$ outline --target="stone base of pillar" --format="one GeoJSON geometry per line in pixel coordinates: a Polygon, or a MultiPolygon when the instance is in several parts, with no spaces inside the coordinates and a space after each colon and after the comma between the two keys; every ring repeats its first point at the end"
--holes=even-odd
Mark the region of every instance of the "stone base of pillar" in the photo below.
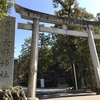
{"type": "Polygon", "coordinates": [[[27,100],[39,100],[39,99],[35,97],[33,98],[32,96],[31,98],[27,98],[27,100]]]}
{"type": "Polygon", "coordinates": [[[97,93],[99,96],[100,92],[100,88],[97,88],[97,93]]]}

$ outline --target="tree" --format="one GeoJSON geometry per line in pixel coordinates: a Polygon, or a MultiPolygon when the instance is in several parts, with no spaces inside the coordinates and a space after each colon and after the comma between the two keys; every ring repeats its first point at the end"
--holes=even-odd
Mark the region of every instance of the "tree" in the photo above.
{"type": "MultiPolygon", "coordinates": [[[[63,68],[68,71],[68,68],[69,70],[72,66],[74,61],[76,69],[76,71],[78,80],[78,84],[79,88],[81,86],[81,82],[80,78],[83,77],[84,77],[86,81],[89,86],[91,85],[90,79],[89,72],[88,73],[89,78],[88,79],[86,77],[82,75],[82,71],[80,70],[83,70],[89,69],[89,67],[91,64],[91,60],[90,60],[91,58],[89,52],[88,44],[86,43],[88,43],[87,39],[83,38],[68,36],[57,35],[56,43],[53,48],[55,48],[54,52],[56,52],[57,56],[55,56],[59,58],[56,60],[60,62],[60,65],[58,66],[62,66],[63,63],[63,68]],[[88,80],[90,81],[88,82],[87,80],[88,80]],[[86,60],[87,58],[87,62],[86,60]],[[62,45],[63,44],[65,45],[62,45]],[[84,66],[84,69],[83,68],[84,66]]],[[[79,6],[76,0],[53,0],[54,4],[54,7],[58,7],[59,3],[61,5],[61,9],[60,10],[55,12],[56,15],[61,17],[65,17],[70,19],[73,18],[71,19],[84,20],[89,20],[94,19],[94,18],[93,14],[88,13],[85,8],[83,8],[79,7],[79,6]]],[[[84,29],[76,27],[75,28],[71,27],[68,27],[69,30],[86,31],[84,29]]],[[[54,25],[57,27],[61,27],[63,26],[54,25]]]]}
{"type": "Polygon", "coordinates": [[[80,20],[92,20],[90,19],[94,18],[93,14],[88,13],[85,8],[83,8],[79,7],[79,5],[77,1],[78,0],[53,0],[54,4],[55,9],[56,8],[60,5],[59,4],[61,5],[61,9],[58,11],[56,13],[57,16],[66,17],[80,20]]]}
{"type": "MultiPolygon", "coordinates": [[[[22,81],[27,82],[28,80],[28,70],[30,63],[30,55],[31,43],[31,39],[29,36],[28,40],[26,37],[24,44],[22,46],[21,55],[19,55],[18,62],[18,75],[19,81],[21,81],[24,82],[22,81]]],[[[26,84],[28,83],[24,83],[24,85],[26,84]]]]}
{"type": "Polygon", "coordinates": [[[39,61],[38,66],[38,71],[40,76],[43,77],[44,73],[47,73],[48,71],[48,69],[52,63],[52,55],[51,48],[50,48],[52,45],[51,36],[50,38],[50,33],[46,34],[42,33],[40,33],[39,38],[39,56],[38,63],[39,61]]]}
{"type": "Polygon", "coordinates": [[[14,0],[0,0],[0,19],[1,19],[6,16],[8,15],[8,12],[9,14],[12,6],[13,6],[14,0]]]}
{"type": "MultiPolygon", "coordinates": [[[[49,32],[48,34],[40,33],[39,36],[38,50],[39,54],[38,63],[38,76],[39,78],[46,77],[47,77],[47,72],[49,72],[48,69],[52,64],[53,60],[52,62],[52,53],[50,47],[52,46],[52,42],[49,32]]],[[[19,60],[18,67],[19,65],[18,74],[20,80],[24,81],[28,80],[28,70],[30,63],[30,57],[31,43],[31,39],[32,41],[31,36],[30,38],[26,38],[24,44],[22,46],[21,54],[18,59],[19,60]]]]}

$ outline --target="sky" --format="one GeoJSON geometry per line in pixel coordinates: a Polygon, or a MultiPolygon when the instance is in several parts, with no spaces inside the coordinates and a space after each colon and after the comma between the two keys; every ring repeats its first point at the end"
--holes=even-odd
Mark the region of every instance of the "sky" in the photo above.
{"type": "MultiPolygon", "coordinates": [[[[10,16],[16,17],[16,21],[15,34],[15,48],[14,53],[15,51],[14,56],[15,58],[19,58],[17,57],[21,54],[20,52],[22,48],[22,46],[24,43],[25,39],[30,37],[32,34],[32,32],[30,31],[19,29],[18,30],[18,25],[19,21],[21,23],[26,23],[30,21],[28,20],[22,19],[18,13],[16,13],[14,7],[12,7],[10,16]]],[[[15,3],[21,6],[34,10],[50,14],[54,15],[54,11],[59,10],[54,8],[53,9],[52,0],[16,0],[16,1],[15,3]]],[[[90,13],[94,14],[95,17],[96,15],[96,14],[100,12],[100,0],[77,0],[79,4],[80,7],[86,8],[86,10],[90,13]]],[[[49,26],[50,25],[45,24],[45,26],[49,26]]]]}

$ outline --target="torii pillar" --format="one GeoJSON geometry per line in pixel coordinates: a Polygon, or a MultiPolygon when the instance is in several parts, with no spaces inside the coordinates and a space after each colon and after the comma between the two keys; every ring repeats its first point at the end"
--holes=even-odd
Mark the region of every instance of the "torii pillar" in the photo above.
{"type": "Polygon", "coordinates": [[[39,30],[39,19],[34,19],[34,23],[32,27],[32,40],[31,47],[31,51],[30,56],[31,54],[30,63],[29,72],[28,87],[28,92],[27,96],[28,100],[38,100],[38,98],[36,98],[36,91],[37,77],[37,73],[38,59],[38,44],[39,30]]]}
{"type": "Polygon", "coordinates": [[[94,69],[94,71],[96,79],[97,85],[97,93],[100,94],[100,65],[97,53],[96,46],[94,40],[93,34],[91,28],[89,27],[87,28],[88,38],[89,49],[90,51],[91,57],[94,69]]]}

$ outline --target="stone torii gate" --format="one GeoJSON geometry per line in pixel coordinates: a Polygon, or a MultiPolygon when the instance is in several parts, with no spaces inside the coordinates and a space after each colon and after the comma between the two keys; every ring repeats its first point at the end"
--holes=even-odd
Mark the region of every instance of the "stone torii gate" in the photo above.
{"type": "Polygon", "coordinates": [[[31,52],[30,65],[29,72],[28,89],[28,96],[27,94],[28,100],[35,100],[39,98],[36,98],[36,85],[37,75],[38,53],[38,43],[39,31],[44,32],[56,33],[57,34],[68,35],[73,36],[86,37],[88,38],[88,42],[91,56],[93,65],[94,66],[94,70],[96,78],[98,91],[100,92],[100,66],[98,57],[94,40],[94,38],[96,39],[100,39],[100,35],[92,33],[91,29],[95,29],[99,27],[100,23],[100,22],[91,21],[87,21],[77,20],[70,19],[59,17],[53,15],[47,14],[40,12],[31,10],[20,6],[16,4],[15,3],[15,8],[16,12],[20,14],[22,18],[30,20],[34,21],[33,22],[33,24],[27,24],[19,23],[18,25],[19,29],[32,30],[32,37],[31,52]],[[39,22],[43,22],[50,23],[54,24],[63,25],[63,29],[54,28],[44,27],[43,25],[39,25],[39,22]],[[88,30],[85,32],[81,32],[69,30],[68,31],[67,26],[76,27],[80,27],[85,28],[88,30]]]}

